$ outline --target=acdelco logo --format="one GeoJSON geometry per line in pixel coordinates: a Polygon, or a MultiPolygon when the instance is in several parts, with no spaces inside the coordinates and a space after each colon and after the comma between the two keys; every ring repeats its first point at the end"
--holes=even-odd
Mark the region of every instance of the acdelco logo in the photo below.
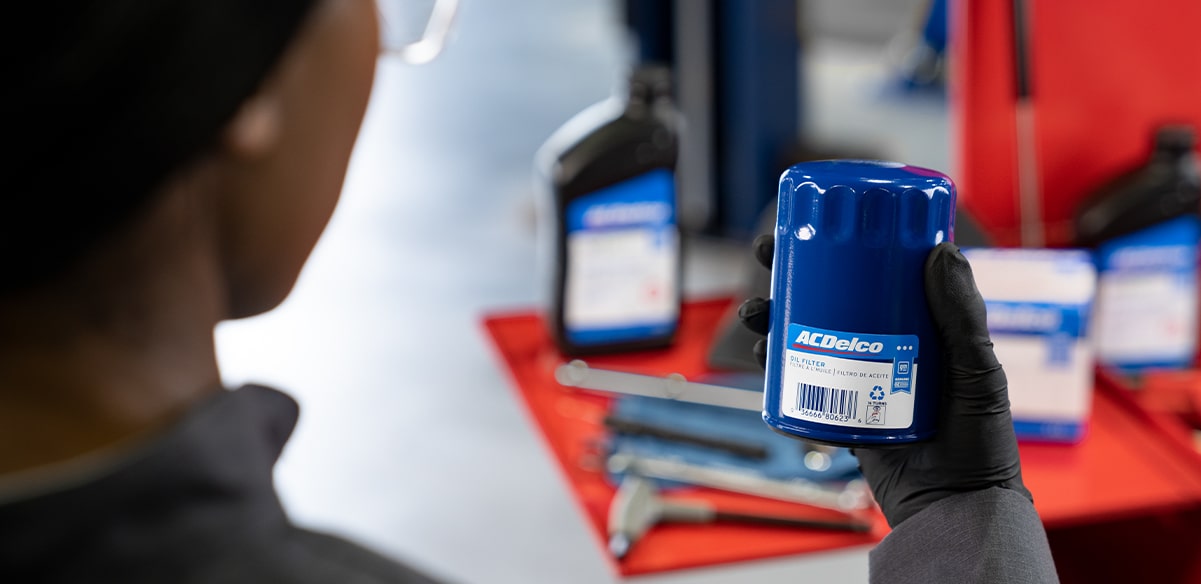
{"type": "Polygon", "coordinates": [[[618,203],[600,204],[590,207],[583,215],[582,220],[584,226],[591,228],[641,224],[665,224],[670,220],[672,213],[671,206],[666,202],[645,202],[618,203]]]}
{"type": "Polygon", "coordinates": [[[806,345],[811,347],[863,353],[880,353],[883,349],[883,343],[863,341],[856,336],[849,340],[843,339],[833,335],[805,330],[793,341],[797,344],[806,345]]]}

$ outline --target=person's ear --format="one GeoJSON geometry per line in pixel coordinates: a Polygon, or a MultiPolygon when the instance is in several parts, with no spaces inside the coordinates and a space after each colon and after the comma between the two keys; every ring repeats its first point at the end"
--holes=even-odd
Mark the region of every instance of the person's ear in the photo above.
{"type": "Polygon", "coordinates": [[[245,101],[225,128],[223,140],[225,148],[237,157],[253,159],[258,158],[273,150],[278,143],[281,129],[282,116],[280,100],[269,91],[260,91],[245,101]]]}

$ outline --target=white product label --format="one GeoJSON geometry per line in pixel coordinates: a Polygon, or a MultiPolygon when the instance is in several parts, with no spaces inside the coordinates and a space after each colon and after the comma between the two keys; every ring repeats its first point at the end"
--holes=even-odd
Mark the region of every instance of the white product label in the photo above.
{"type": "Polygon", "coordinates": [[[780,411],[785,417],[831,425],[858,428],[901,429],[912,426],[917,373],[918,338],[913,335],[879,335],[842,332],[790,324],[788,328],[789,344],[784,357],[780,411]]]}
{"type": "Polygon", "coordinates": [[[1196,350],[1195,323],[1197,318],[1196,279],[1193,275],[1159,271],[1129,272],[1115,270],[1102,273],[1099,284],[1096,318],[1098,358],[1105,362],[1154,361],[1190,358],[1196,350]]]}
{"type": "Polygon", "coordinates": [[[997,332],[991,332],[996,356],[1005,369],[1012,414],[1015,420],[1077,422],[1083,421],[1087,417],[1091,401],[1094,372],[1091,345],[1080,338],[997,332]]]}
{"type": "Polygon", "coordinates": [[[569,234],[567,239],[568,255],[571,259],[567,273],[565,303],[565,323],[572,329],[603,329],[657,324],[674,321],[677,317],[677,270],[678,242],[674,227],[635,228],[594,231],[581,230],[569,234]]]}

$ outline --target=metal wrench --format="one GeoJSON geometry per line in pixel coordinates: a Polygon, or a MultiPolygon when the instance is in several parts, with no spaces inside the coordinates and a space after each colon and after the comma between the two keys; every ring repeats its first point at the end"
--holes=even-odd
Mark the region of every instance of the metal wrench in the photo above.
{"type": "Polygon", "coordinates": [[[712,504],[703,500],[673,500],[660,497],[652,482],[636,474],[626,474],[610,505],[608,522],[609,548],[615,557],[621,559],[627,555],[633,545],[657,524],[666,522],[691,523],[731,522],[813,529],[846,531],[864,533],[871,531],[871,523],[849,517],[842,519],[825,519],[729,512],[718,509],[712,504]]]}
{"type": "Polygon", "coordinates": [[[555,378],[561,385],[621,394],[643,396],[760,412],[763,407],[763,393],[715,385],[687,381],[685,377],[677,373],[664,377],[659,377],[616,371],[592,368],[581,359],[559,365],[555,371],[555,378]]]}

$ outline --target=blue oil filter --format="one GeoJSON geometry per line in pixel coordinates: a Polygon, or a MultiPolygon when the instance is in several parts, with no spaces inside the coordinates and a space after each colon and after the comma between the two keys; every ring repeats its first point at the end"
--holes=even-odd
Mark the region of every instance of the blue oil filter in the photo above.
{"type": "Polygon", "coordinates": [[[907,443],[929,439],[935,431],[942,379],[940,347],[927,304],[924,282],[924,263],[933,246],[953,238],[955,191],[952,181],[942,173],[896,163],[873,161],[841,160],[795,164],[780,177],[763,419],[774,430],[809,440],[851,446],[907,443]]]}

